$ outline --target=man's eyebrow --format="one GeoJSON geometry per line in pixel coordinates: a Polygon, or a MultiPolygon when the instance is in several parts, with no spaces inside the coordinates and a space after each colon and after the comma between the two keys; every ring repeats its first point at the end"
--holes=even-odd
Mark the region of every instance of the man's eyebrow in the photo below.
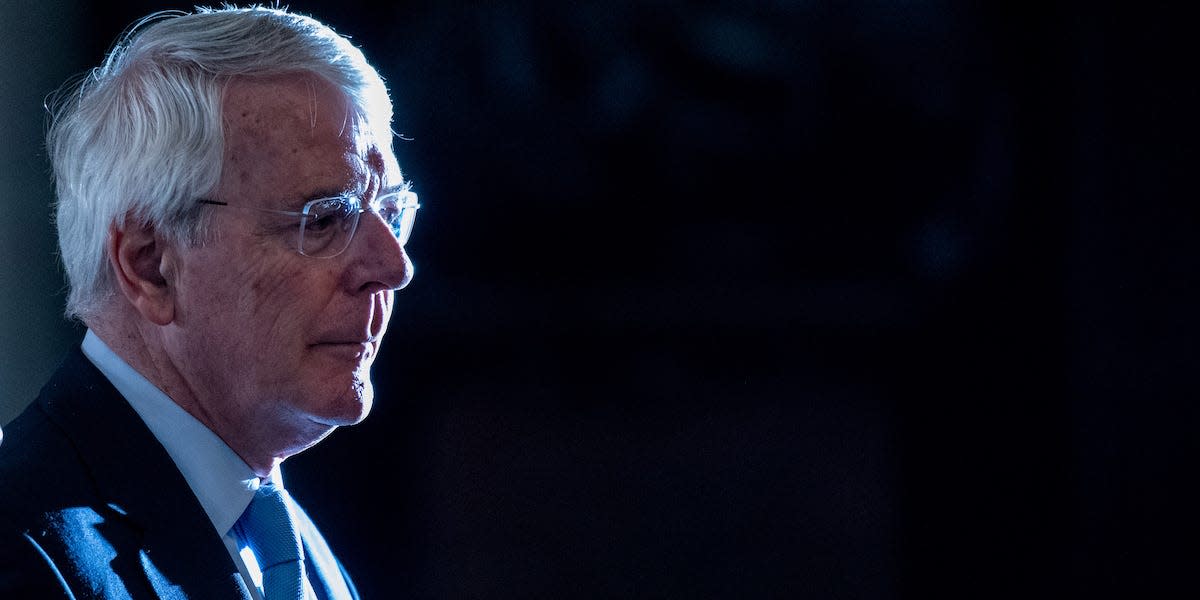
{"type": "Polygon", "coordinates": [[[411,188],[411,181],[405,180],[400,183],[384,186],[379,190],[378,195],[400,192],[406,191],[411,188]]]}
{"type": "Polygon", "coordinates": [[[346,186],[332,186],[318,189],[290,203],[296,206],[301,206],[306,203],[314,200],[346,196],[357,196],[361,194],[360,188],[355,185],[350,185],[346,186]]]}
{"type": "MultiPolygon", "coordinates": [[[[350,196],[361,197],[366,191],[358,185],[352,184],[344,186],[332,186],[318,189],[299,200],[292,203],[297,207],[303,206],[306,203],[314,200],[346,196],[350,196]]],[[[400,183],[381,187],[376,194],[377,195],[407,191],[411,186],[411,181],[405,180],[400,183]]]]}

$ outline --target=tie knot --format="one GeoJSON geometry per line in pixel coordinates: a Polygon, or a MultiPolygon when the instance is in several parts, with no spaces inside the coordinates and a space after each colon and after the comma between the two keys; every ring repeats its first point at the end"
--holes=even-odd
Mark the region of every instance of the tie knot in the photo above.
{"type": "Polygon", "coordinates": [[[245,541],[255,555],[261,569],[265,570],[284,562],[301,560],[303,556],[301,539],[289,514],[287,492],[267,482],[259,488],[250,504],[238,522],[242,530],[245,541]]]}

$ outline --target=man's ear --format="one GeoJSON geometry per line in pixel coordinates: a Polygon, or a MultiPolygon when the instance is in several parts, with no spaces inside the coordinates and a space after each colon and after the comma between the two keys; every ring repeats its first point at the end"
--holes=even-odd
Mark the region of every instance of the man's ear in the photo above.
{"type": "Polygon", "coordinates": [[[176,259],[174,247],[157,234],[153,226],[133,223],[122,229],[114,224],[109,229],[108,256],[119,288],[128,301],[143,318],[159,326],[170,324],[175,318],[175,300],[174,263],[176,259]]]}

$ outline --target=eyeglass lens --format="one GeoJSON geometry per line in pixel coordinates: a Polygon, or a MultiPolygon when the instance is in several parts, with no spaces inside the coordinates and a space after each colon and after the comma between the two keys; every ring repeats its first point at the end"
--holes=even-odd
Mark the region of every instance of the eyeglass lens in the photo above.
{"type": "MultiPolygon", "coordinates": [[[[339,197],[314,201],[305,207],[305,216],[301,219],[299,247],[302,254],[312,257],[332,257],[342,252],[349,246],[358,225],[363,209],[358,199],[351,197],[339,197]]],[[[378,213],[391,229],[393,234],[403,246],[411,234],[417,206],[415,193],[404,191],[382,195],[376,199],[378,213]]]]}

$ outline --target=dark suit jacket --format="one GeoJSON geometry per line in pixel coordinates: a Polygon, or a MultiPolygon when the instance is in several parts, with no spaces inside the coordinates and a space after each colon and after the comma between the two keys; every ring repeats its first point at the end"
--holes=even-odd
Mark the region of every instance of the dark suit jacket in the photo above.
{"type": "MultiPolygon", "coordinates": [[[[247,599],[251,597],[225,545],[177,467],[134,410],[78,348],[72,350],[34,403],[5,428],[0,451],[0,599],[100,598],[146,598],[247,599]]],[[[340,564],[323,569],[312,561],[305,564],[318,597],[329,597],[328,580],[342,575],[353,597],[359,597],[340,564]]],[[[299,525],[310,557],[312,545],[325,543],[306,516],[299,525]]]]}

